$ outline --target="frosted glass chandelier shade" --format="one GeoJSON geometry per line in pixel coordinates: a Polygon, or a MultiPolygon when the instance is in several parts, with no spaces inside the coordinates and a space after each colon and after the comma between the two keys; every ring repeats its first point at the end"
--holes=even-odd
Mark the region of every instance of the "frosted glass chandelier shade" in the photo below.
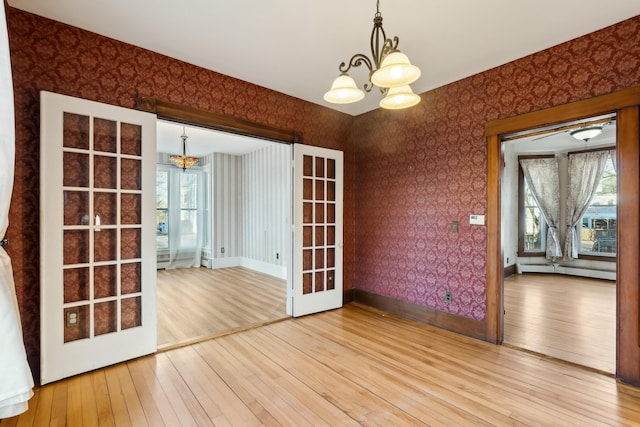
{"type": "Polygon", "coordinates": [[[388,89],[386,97],[380,101],[380,107],[393,110],[407,108],[417,105],[421,99],[419,95],[414,94],[409,85],[403,85],[405,86],[393,87],[388,89]]]}
{"type": "Polygon", "coordinates": [[[410,84],[414,82],[420,77],[421,73],[419,68],[411,64],[407,56],[399,51],[393,51],[384,57],[379,69],[372,73],[371,80],[374,85],[384,88],[390,88],[398,86],[402,86],[410,84]]]}
{"type": "Polygon", "coordinates": [[[354,80],[347,74],[345,72],[335,79],[330,90],[324,94],[324,99],[328,102],[339,104],[346,104],[359,101],[364,98],[365,95],[363,91],[357,88],[354,80]]]}

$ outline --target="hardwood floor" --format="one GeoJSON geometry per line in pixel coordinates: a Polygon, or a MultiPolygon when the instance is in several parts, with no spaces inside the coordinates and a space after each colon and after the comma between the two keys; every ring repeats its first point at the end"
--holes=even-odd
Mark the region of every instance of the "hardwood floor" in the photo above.
{"type": "Polygon", "coordinates": [[[196,341],[220,334],[277,320],[286,317],[286,281],[241,267],[220,269],[194,268],[187,269],[158,270],[158,344],[161,349],[172,346],[196,341]]]}
{"type": "Polygon", "coordinates": [[[640,389],[618,383],[608,376],[507,347],[494,345],[400,318],[355,304],[349,304],[342,309],[283,321],[156,354],[47,385],[37,390],[27,413],[4,421],[2,426],[206,426],[440,426],[527,425],[556,426],[637,425],[640,421],[640,389]]]}
{"type": "Polygon", "coordinates": [[[504,286],[505,309],[504,324],[504,343],[610,373],[615,373],[616,349],[616,283],[611,281],[547,274],[526,273],[521,275],[515,274],[505,279],[504,286]]]}

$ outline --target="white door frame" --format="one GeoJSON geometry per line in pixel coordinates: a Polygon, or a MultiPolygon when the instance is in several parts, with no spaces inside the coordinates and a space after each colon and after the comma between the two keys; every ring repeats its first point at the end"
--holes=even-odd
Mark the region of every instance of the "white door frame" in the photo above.
{"type": "Polygon", "coordinates": [[[155,253],[155,202],[149,197],[155,193],[141,190],[155,187],[155,173],[156,115],[148,113],[47,92],[41,92],[41,207],[40,222],[41,244],[40,260],[41,278],[41,383],[44,384],[77,374],[151,353],[157,351],[157,335],[155,253]],[[115,207],[110,200],[104,206],[112,212],[99,220],[94,215],[100,214],[94,206],[94,178],[100,176],[94,169],[94,161],[98,158],[115,168],[116,187],[95,188],[95,194],[115,200],[115,207]],[[64,147],[65,112],[86,120],[88,128],[80,139],[89,141],[87,146],[82,148],[64,147]],[[94,150],[93,141],[94,117],[115,123],[116,136],[110,134],[118,148],[108,152],[94,150]],[[86,181],[75,186],[64,185],[64,155],[87,158],[86,181]],[[64,251],[65,234],[65,232],[82,233],[88,238],[83,243],[88,254],[65,264],[64,251]],[[140,154],[131,154],[120,147],[122,124],[140,126],[140,154]],[[96,241],[99,233],[111,233],[114,237],[109,244],[114,245],[113,256],[105,261],[94,260],[94,251],[101,246],[96,241]],[[127,185],[119,186],[125,159],[128,166],[139,162],[139,189],[129,189],[127,185]],[[94,293],[94,267],[111,269],[107,281],[112,287],[104,298],[94,293]],[[100,329],[96,335],[94,311],[98,304],[106,304],[109,320],[115,328],[107,333],[100,329]],[[139,196],[139,221],[121,223],[121,205],[139,196]],[[140,232],[139,258],[132,257],[120,249],[125,230],[129,238],[140,232]],[[78,203],[70,215],[74,219],[65,225],[64,198],[73,193],[80,199],[86,198],[86,204],[78,203]],[[83,288],[82,292],[65,299],[65,271],[74,274],[80,270],[81,275],[72,281],[75,287],[83,288]],[[120,280],[125,266],[128,273],[133,272],[134,288],[140,285],[140,290],[122,289],[120,280]],[[83,327],[83,333],[65,343],[64,333],[66,327],[83,327]],[[130,324],[121,323],[123,310],[139,311],[137,320],[130,324]]]}

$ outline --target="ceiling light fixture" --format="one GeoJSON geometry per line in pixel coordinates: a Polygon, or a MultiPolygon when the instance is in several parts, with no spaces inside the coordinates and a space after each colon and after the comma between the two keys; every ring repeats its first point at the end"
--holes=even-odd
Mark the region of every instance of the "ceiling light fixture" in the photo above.
{"type": "Polygon", "coordinates": [[[180,168],[184,171],[191,168],[197,164],[199,160],[197,157],[187,156],[186,151],[186,140],[189,138],[186,134],[185,128],[183,125],[183,134],[181,135],[182,143],[182,155],[171,155],[170,158],[173,163],[176,167],[180,168]]]}
{"type": "Polygon", "coordinates": [[[570,132],[571,136],[578,140],[583,140],[581,141],[587,142],[591,139],[601,134],[603,130],[603,126],[599,125],[594,126],[589,126],[577,129],[570,132]]]}
{"type": "Polygon", "coordinates": [[[420,102],[420,96],[413,93],[409,85],[417,80],[420,76],[421,72],[419,68],[411,64],[407,56],[398,50],[399,37],[388,39],[382,27],[382,17],[379,11],[379,0],[378,0],[376,13],[373,20],[374,24],[370,40],[372,58],[360,53],[353,55],[348,63],[342,62],[339,67],[340,75],[333,83],[330,90],[324,94],[324,98],[327,102],[344,104],[356,102],[364,98],[365,94],[362,90],[358,89],[354,80],[348,75],[348,71],[353,67],[364,65],[369,69],[369,82],[364,84],[364,90],[369,93],[375,84],[386,96],[380,103],[381,108],[394,109],[410,108],[420,102]]]}

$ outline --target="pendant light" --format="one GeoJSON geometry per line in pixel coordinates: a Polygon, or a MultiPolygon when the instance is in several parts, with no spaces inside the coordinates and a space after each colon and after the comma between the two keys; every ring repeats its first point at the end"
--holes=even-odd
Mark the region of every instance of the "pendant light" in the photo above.
{"type": "Polygon", "coordinates": [[[411,64],[407,56],[398,49],[399,38],[388,39],[382,26],[382,17],[379,11],[379,0],[373,20],[374,24],[371,36],[371,58],[363,54],[359,53],[352,56],[348,63],[342,62],[339,67],[340,75],[333,83],[330,90],[324,94],[324,100],[331,103],[342,104],[357,102],[364,98],[365,93],[356,87],[355,81],[348,75],[348,71],[353,67],[364,65],[369,69],[369,82],[364,84],[364,90],[369,93],[374,85],[380,88],[382,93],[388,95],[379,103],[382,108],[396,109],[407,108],[415,105],[420,101],[420,97],[414,94],[408,85],[414,82],[420,77],[421,73],[419,68],[411,64]]]}

